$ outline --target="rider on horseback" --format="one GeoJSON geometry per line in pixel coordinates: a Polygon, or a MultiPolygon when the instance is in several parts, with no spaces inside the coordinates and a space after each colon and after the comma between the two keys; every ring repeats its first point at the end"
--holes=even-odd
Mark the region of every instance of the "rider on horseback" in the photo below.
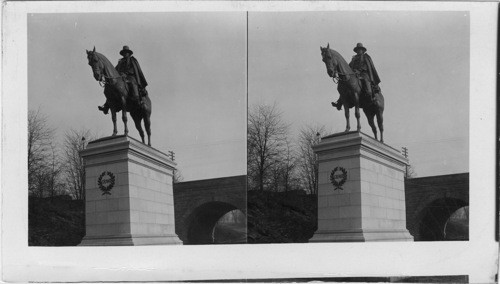
{"type": "MultiPolygon", "coordinates": [[[[128,83],[129,89],[128,94],[131,96],[134,103],[143,104],[141,97],[147,95],[147,92],[145,88],[148,84],[137,60],[132,56],[133,52],[128,46],[124,46],[120,53],[123,57],[118,63],[115,68],[126,81],[128,83]]],[[[107,114],[109,109],[109,104],[106,102],[102,107],[100,106],[97,108],[107,114]]]]}
{"type": "MultiPolygon", "coordinates": [[[[357,75],[360,79],[362,85],[363,93],[367,96],[373,101],[374,97],[373,93],[381,92],[378,84],[381,82],[372,60],[370,56],[366,53],[366,49],[362,43],[358,43],[354,49],[353,49],[357,54],[353,56],[352,60],[349,65],[357,75]]],[[[336,103],[332,101],[332,106],[333,106],[340,110],[342,106],[342,104],[339,97],[336,103]]]]}

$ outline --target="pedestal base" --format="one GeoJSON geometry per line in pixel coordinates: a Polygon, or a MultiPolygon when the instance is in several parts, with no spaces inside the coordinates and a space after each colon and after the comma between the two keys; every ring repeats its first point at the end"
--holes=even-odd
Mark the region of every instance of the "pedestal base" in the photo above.
{"type": "Polygon", "coordinates": [[[330,231],[316,232],[309,242],[360,242],[383,241],[413,241],[413,237],[409,234],[408,230],[395,231],[393,230],[389,231],[385,231],[367,230],[359,229],[361,230],[339,231],[330,231]]]}
{"type": "Polygon", "coordinates": [[[150,245],[178,245],[182,244],[182,242],[177,235],[163,236],[129,236],[121,235],[119,236],[95,237],[84,237],[82,241],[78,246],[127,246],[150,245]]]}

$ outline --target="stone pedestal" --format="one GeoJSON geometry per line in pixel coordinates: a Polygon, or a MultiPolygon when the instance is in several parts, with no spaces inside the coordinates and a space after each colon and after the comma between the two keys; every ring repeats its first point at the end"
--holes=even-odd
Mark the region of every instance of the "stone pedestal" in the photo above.
{"type": "Polygon", "coordinates": [[[84,161],[86,173],[85,185],[86,203],[86,235],[80,245],[85,246],[158,245],[183,244],[175,233],[175,225],[172,182],[173,172],[176,164],[165,154],[134,139],[126,136],[115,136],[101,139],[91,142],[80,154],[84,161]]]}
{"type": "Polygon", "coordinates": [[[318,229],[310,242],[354,242],[377,241],[414,241],[406,228],[405,198],[404,185],[404,174],[407,161],[398,151],[360,132],[347,132],[324,137],[318,145],[314,146],[314,150],[319,160],[318,193],[318,229]]]}

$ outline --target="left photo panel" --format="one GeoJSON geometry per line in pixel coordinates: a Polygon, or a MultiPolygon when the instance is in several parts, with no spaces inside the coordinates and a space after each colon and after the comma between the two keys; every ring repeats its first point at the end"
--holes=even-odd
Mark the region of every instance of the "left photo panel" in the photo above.
{"type": "Polygon", "coordinates": [[[166,13],[114,13],[28,14],[28,130],[28,246],[116,246],[218,244],[247,243],[247,160],[247,16],[245,12],[170,12],[166,13]]]}

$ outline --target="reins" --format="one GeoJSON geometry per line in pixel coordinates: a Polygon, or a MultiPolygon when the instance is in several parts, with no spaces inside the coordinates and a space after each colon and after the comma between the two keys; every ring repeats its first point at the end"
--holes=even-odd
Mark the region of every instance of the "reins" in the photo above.
{"type": "Polygon", "coordinates": [[[340,80],[340,78],[338,75],[334,77],[332,77],[333,82],[336,84],[338,84],[340,80]]]}
{"type": "Polygon", "coordinates": [[[332,77],[333,82],[336,84],[340,83],[338,82],[341,81],[347,81],[351,78],[349,76],[352,74],[344,74],[340,72],[336,72],[335,75],[337,76],[332,77]],[[341,75],[345,77],[345,79],[343,79],[338,75],[341,75]]]}
{"type": "MultiPolygon", "coordinates": [[[[351,75],[355,75],[355,73],[351,74],[345,74],[338,71],[336,72],[335,71],[335,76],[331,78],[335,84],[337,84],[341,81],[347,81],[349,80],[351,75]],[[343,79],[338,75],[344,76],[344,79],[343,79]]],[[[336,64],[336,69],[338,70],[338,64],[336,64]]],[[[331,51],[330,53],[330,57],[334,57],[331,55],[331,51]]]]}
{"type": "Polygon", "coordinates": [[[110,84],[105,80],[117,79],[120,78],[124,79],[123,78],[122,76],[111,77],[105,76],[107,75],[102,75],[102,77],[103,79],[99,81],[99,85],[104,88],[106,84],[110,84]]]}

